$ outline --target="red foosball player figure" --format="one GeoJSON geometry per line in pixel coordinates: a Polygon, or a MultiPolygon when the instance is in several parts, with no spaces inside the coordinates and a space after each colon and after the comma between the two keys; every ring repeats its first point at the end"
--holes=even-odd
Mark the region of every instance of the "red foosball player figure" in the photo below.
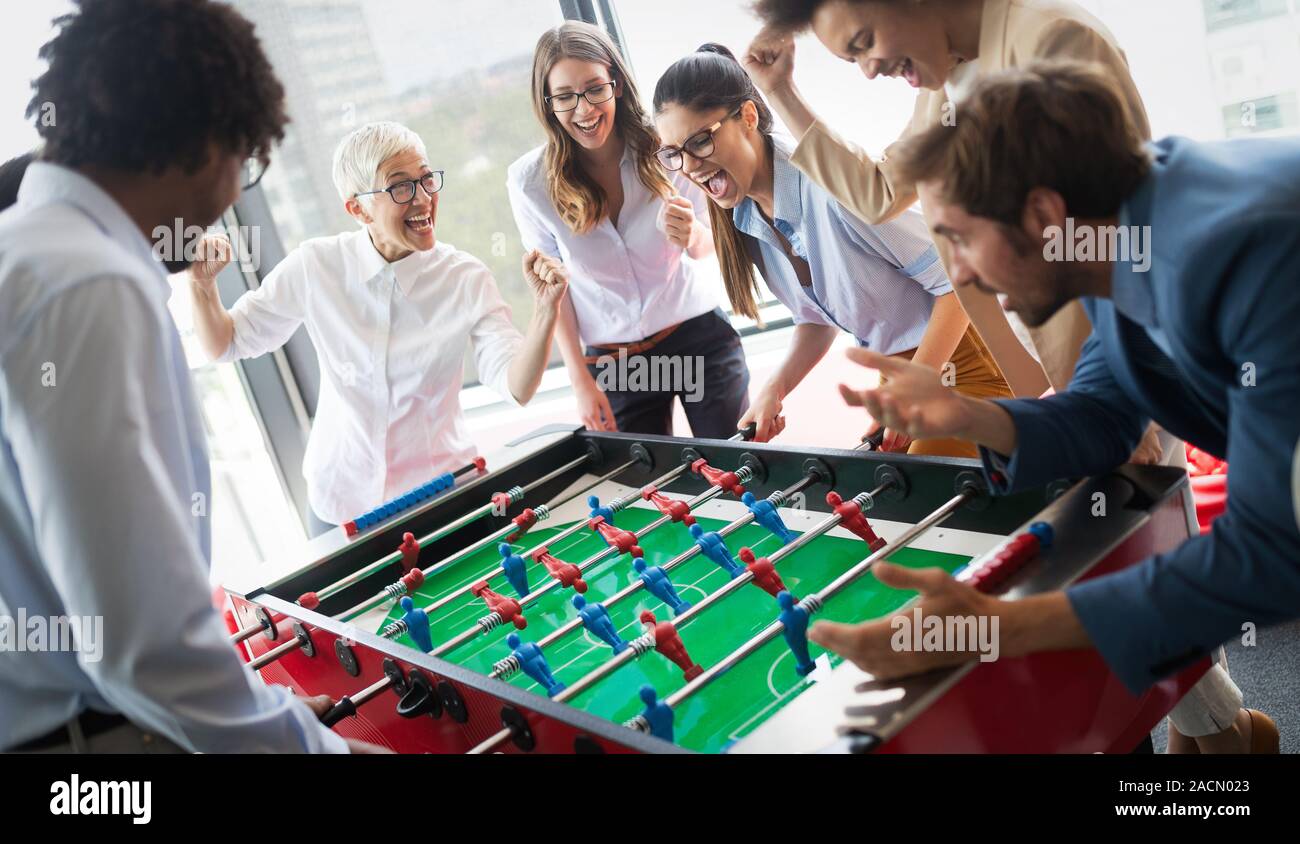
{"type": "Polygon", "coordinates": [[[673,522],[682,523],[688,526],[695,524],[695,518],[691,515],[689,507],[685,502],[671,498],[658,491],[657,487],[651,485],[641,489],[641,498],[652,503],[665,515],[670,517],[673,522]]]}
{"type": "Polygon", "coordinates": [[[689,655],[679,634],[671,621],[659,622],[651,611],[645,609],[640,616],[640,620],[647,629],[647,633],[652,633],[655,640],[655,649],[683,670],[684,677],[688,682],[703,673],[703,668],[694,662],[689,655]]]}
{"type": "Polygon", "coordinates": [[[516,629],[522,630],[528,625],[523,613],[519,601],[499,594],[488,587],[487,581],[480,581],[471,587],[471,593],[485,601],[490,611],[500,616],[503,622],[512,623],[516,629]]]}
{"type": "Polygon", "coordinates": [[[861,512],[861,507],[854,501],[845,502],[837,492],[831,491],[826,495],[826,501],[841,518],[840,526],[859,536],[869,545],[869,549],[874,553],[887,543],[877,535],[861,512]]]}
{"type": "Polygon", "coordinates": [[[398,550],[402,553],[402,568],[404,573],[408,573],[414,568],[418,568],[420,547],[412,533],[407,532],[402,535],[404,536],[398,550]]]}
{"type": "Polygon", "coordinates": [[[745,491],[736,472],[720,470],[710,466],[704,458],[700,458],[691,464],[691,471],[702,476],[711,484],[737,497],[743,495],[745,491]]]}
{"type": "Polygon", "coordinates": [[[581,577],[581,572],[578,566],[561,560],[551,555],[545,546],[532,553],[533,559],[544,565],[551,577],[559,581],[564,588],[573,588],[579,593],[585,593],[587,589],[587,583],[581,577]]]}
{"type": "Polygon", "coordinates": [[[740,549],[739,555],[747,570],[753,577],[753,583],[774,597],[783,591],[788,591],[772,563],[766,558],[756,559],[752,551],[748,547],[740,549]]]}
{"type": "Polygon", "coordinates": [[[536,512],[531,508],[526,508],[512,520],[518,529],[506,537],[506,541],[510,543],[515,543],[537,524],[538,518],[536,512]]]}
{"type": "Polygon", "coordinates": [[[643,551],[637,544],[637,538],[634,533],[616,527],[609,523],[602,517],[598,516],[589,520],[588,525],[599,534],[608,546],[617,548],[620,553],[630,553],[633,557],[643,557],[643,551]]]}

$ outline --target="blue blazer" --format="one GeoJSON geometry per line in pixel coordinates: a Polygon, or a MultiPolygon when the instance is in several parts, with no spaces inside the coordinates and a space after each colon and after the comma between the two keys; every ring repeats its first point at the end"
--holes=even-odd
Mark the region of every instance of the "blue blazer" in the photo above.
{"type": "Polygon", "coordinates": [[[1130,262],[1115,262],[1112,298],[1083,300],[1094,327],[1066,392],[1046,399],[1000,401],[1017,425],[1017,451],[1009,457],[982,450],[986,474],[996,490],[1004,492],[1043,484],[1058,478],[1101,474],[1127,461],[1151,418],[1171,433],[1229,462],[1227,509],[1209,533],[1126,570],[1071,587],[1067,596],[1096,647],[1124,683],[1136,693],[1253,626],[1260,628],[1300,617],[1300,532],[1292,499],[1291,464],[1300,436],[1300,139],[1255,139],[1203,144],[1173,137],[1152,145],[1152,174],[1123,207],[1120,225],[1150,227],[1151,267],[1143,273],[1130,262]]]}

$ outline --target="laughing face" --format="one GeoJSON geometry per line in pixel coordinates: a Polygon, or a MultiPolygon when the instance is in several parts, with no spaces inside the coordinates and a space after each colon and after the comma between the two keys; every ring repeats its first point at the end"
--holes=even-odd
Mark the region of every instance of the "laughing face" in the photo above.
{"type": "MultiPolygon", "coordinates": [[[[438,203],[438,194],[430,195],[417,185],[414,197],[409,203],[401,204],[394,201],[389,194],[380,193],[349,202],[349,211],[365,225],[377,250],[390,262],[398,260],[414,252],[432,250],[436,244],[434,233],[438,203]]],[[[432,171],[424,154],[417,150],[409,150],[392,156],[379,167],[379,187],[387,188],[404,181],[421,178],[432,171]]]]}
{"type": "Polygon", "coordinates": [[[762,170],[765,149],[763,136],[756,129],[759,117],[752,102],[746,102],[736,117],[729,117],[730,112],[723,108],[700,111],[674,103],[667,103],[654,118],[663,146],[682,149],[682,171],[703,188],[713,202],[725,209],[733,209],[749,195],[762,170]],[[720,122],[720,126],[709,135],[708,129],[720,122]]]}
{"type": "Polygon", "coordinates": [[[826,48],[842,59],[857,64],[868,80],[880,76],[904,78],[913,88],[941,89],[956,63],[948,37],[938,15],[917,4],[876,0],[830,0],[819,7],[812,20],[813,31],[826,48]]]}
{"type": "Polygon", "coordinates": [[[1074,268],[1066,262],[1048,262],[1043,255],[1042,239],[1031,234],[1032,226],[1014,227],[968,213],[964,208],[948,200],[935,183],[922,183],[917,186],[919,197],[929,216],[936,236],[946,240],[950,247],[949,276],[954,287],[971,286],[985,293],[996,295],[1003,309],[1016,314],[1029,327],[1040,327],[1075,296],[1074,268]]]}
{"type": "Polygon", "coordinates": [[[561,100],[558,107],[569,109],[552,113],[563,129],[582,149],[594,151],[603,148],[614,132],[618,97],[622,97],[622,86],[614,81],[608,66],[575,58],[563,58],[555,64],[547,77],[547,91],[552,98],[573,98],[573,94],[586,94],[577,98],[576,107],[561,100]],[[598,101],[594,106],[590,100],[598,101]]]}

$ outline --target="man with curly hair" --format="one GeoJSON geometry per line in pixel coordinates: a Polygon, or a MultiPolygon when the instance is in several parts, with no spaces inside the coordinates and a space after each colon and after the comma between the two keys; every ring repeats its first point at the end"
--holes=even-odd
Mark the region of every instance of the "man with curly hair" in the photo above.
{"type": "Polygon", "coordinates": [[[183,254],[157,254],[150,241],[154,229],[210,225],[236,200],[251,169],[260,171],[286,123],[283,92],[248,21],[226,4],[204,0],[80,0],[77,11],[56,20],[57,35],[40,51],[49,68],[35,83],[28,116],[53,115],[38,122],[44,149],[23,177],[16,206],[0,215],[0,609],[27,622],[0,638],[0,748],[35,752],[154,752],[162,749],[213,752],[347,752],[349,743],[323,727],[317,717],[329,699],[302,700],[262,684],[240,663],[209,600],[210,474],[201,419],[179,337],[168,313],[166,270],[184,266],[183,254]],[[31,622],[50,619],[49,635],[32,636],[31,622]],[[54,648],[54,626],[74,631],[54,648]]]}

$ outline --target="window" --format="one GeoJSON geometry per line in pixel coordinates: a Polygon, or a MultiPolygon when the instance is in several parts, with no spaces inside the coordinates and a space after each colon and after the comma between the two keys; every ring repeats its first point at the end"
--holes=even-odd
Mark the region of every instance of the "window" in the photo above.
{"type": "MultiPolygon", "coordinates": [[[[531,107],[531,69],[534,44],[544,30],[562,22],[559,3],[500,0],[434,4],[421,0],[235,0],[235,5],[252,20],[286,89],[291,123],[262,184],[285,252],[307,239],[356,229],[357,223],[346,213],[331,180],[332,155],[338,142],[353,129],[373,120],[395,120],[409,126],[425,141],[433,167],[447,171],[439,203],[437,238],[483,260],[493,273],[520,329],[525,328],[532,312],[532,299],[518,267],[522,251],[505,188],[506,168],[514,159],[543,141],[531,107]]],[[[466,360],[466,383],[475,381],[472,360],[466,360]]]]}
{"type": "MultiPolygon", "coordinates": [[[[668,66],[708,41],[721,43],[739,57],[760,29],[760,22],[749,9],[750,0],[726,0],[709,4],[707,17],[701,16],[699,0],[658,0],[652,3],[625,0],[615,3],[626,46],[648,109],[657,80],[668,66]]],[[[916,94],[903,80],[879,80],[867,85],[858,68],[833,56],[809,35],[797,42],[795,77],[803,93],[818,114],[832,126],[873,155],[877,155],[898,137],[912,115],[916,94]]]]}
{"type": "Polygon", "coordinates": [[[1240,132],[1241,104],[1295,89],[1300,73],[1300,8],[1291,0],[1148,0],[1138,3],[1127,0],[1078,0],[1110,29],[1125,53],[1151,119],[1153,133],[1157,138],[1177,134],[1200,140],[1214,140],[1240,132]],[[1224,118],[1228,108],[1236,110],[1233,118],[1224,118]]]}
{"type": "Polygon", "coordinates": [[[45,65],[38,59],[37,50],[55,34],[50,22],[55,18],[72,10],[71,0],[57,0],[38,4],[8,4],[5,9],[4,25],[0,29],[0,54],[4,59],[6,69],[0,89],[0,163],[32,150],[40,139],[32,122],[22,116],[33,94],[29,83],[42,73],[45,65]]]}
{"type": "Polygon", "coordinates": [[[1286,14],[1288,10],[1288,0],[1202,0],[1208,30],[1212,32],[1229,27],[1286,14]]]}
{"type": "Polygon", "coordinates": [[[1271,96],[1224,106],[1222,110],[1225,132],[1230,138],[1261,133],[1275,133],[1285,129],[1295,132],[1300,130],[1300,107],[1297,103],[1297,93],[1293,91],[1285,94],[1271,96]]]}
{"type": "MultiPolygon", "coordinates": [[[[207,433],[213,480],[213,545],[212,578],[218,582],[234,569],[283,555],[305,537],[302,526],[289,507],[257,419],[236,369],[208,365],[190,330],[189,293],[173,277],[173,298],[168,302],[183,339],[207,433]]],[[[40,140],[32,124],[21,116],[32,94],[28,83],[45,70],[36,52],[53,34],[52,19],[73,10],[71,2],[54,2],[8,8],[0,48],[13,69],[0,89],[0,161],[31,150],[40,140]]]]}

